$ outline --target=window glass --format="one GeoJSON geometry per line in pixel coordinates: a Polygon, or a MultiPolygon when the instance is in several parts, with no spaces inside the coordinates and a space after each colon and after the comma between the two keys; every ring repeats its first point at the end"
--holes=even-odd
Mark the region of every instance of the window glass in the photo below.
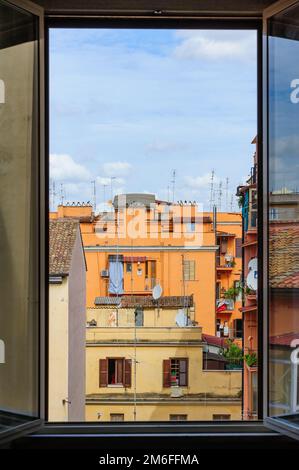
{"type": "MultiPolygon", "coordinates": [[[[50,222],[55,226],[53,260],[51,271],[49,320],[52,334],[49,342],[52,349],[49,387],[53,397],[57,393],[51,420],[80,420],[83,408],[86,421],[109,420],[112,415],[122,413],[127,421],[168,421],[171,416],[185,416],[187,400],[189,420],[213,420],[213,414],[230,414],[235,421],[242,418],[242,393],[243,341],[240,322],[244,315],[256,316],[256,292],[251,291],[250,314],[244,313],[246,282],[242,283],[243,198],[256,186],[256,31],[116,28],[66,29],[52,28],[49,35],[50,53],[50,222]],[[72,395],[72,400],[66,407],[59,398],[72,395]],[[57,384],[57,369],[65,379],[57,384]]],[[[255,255],[256,228],[252,222],[256,201],[245,203],[252,237],[247,262],[255,255]]]]}
{"type": "Polygon", "coordinates": [[[298,257],[299,237],[299,179],[298,166],[299,148],[298,144],[299,134],[299,78],[298,74],[299,36],[298,32],[299,16],[299,8],[296,6],[276,16],[270,23],[269,52],[269,282],[270,286],[269,315],[269,410],[270,416],[279,416],[298,412],[297,391],[297,374],[299,335],[299,318],[298,314],[299,302],[299,261],[298,257]]]}
{"type": "Polygon", "coordinates": [[[37,41],[37,17],[13,7],[10,3],[0,1],[0,175],[1,179],[0,192],[0,295],[1,299],[0,318],[0,431],[16,424],[17,416],[12,419],[4,415],[5,423],[1,428],[2,410],[23,414],[22,422],[25,422],[25,416],[38,416],[38,317],[39,295],[38,286],[39,266],[37,254],[39,225],[37,216],[38,208],[37,200],[38,136],[38,113],[37,86],[38,82],[37,41]]]}

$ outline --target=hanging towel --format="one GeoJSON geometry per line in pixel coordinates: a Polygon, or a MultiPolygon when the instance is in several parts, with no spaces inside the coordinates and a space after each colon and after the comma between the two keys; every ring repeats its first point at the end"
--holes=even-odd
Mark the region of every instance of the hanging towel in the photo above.
{"type": "Polygon", "coordinates": [[[110,260],[109,265],[109,293],[120,295],[123,293],[123,262],[121,261],[114,260],[110,260]]]}

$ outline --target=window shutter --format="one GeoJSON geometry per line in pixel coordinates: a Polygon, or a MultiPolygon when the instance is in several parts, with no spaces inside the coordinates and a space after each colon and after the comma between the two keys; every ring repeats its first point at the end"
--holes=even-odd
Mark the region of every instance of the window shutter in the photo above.
{"type": "Polygon", "coordinates": [[[99,364],[99,387],[107,387],[108,383],[108,359],[100,359],[99,364]]]}
{"type": "Polygon", "coordinates": [[[242,239],[240,238],[236,238],[235,241],[235,255],[237,258],[241,258],[242,256],[242,239]]]}
{"type": "Polygon", "coordinates": [[[179,375],[179,385],[182,386],[187,386],[188,384],[188,359],[182,359],[180,360],[179,375]]]}
{"type": "Polygon", "coordinates": [[[125,359],[124,362],[124,387],[126,388],[130,388],[131,386],[132,378],[131,380],[132,370],[132,365],[131,367],[132,362],[131,359],[125,359]]]}
{"type": "Polygon", "coordinates": [[[189,280],[195,280],[195,261],[193,260],[188,263],[190,263],[189,266],[189,280]]]}
{"type": "Polygon", "coordinates": [[[170,361],[169,359],[167,360],[163,360],[163,387],[169,387],[171,386],[170,369],[170,361]]]}

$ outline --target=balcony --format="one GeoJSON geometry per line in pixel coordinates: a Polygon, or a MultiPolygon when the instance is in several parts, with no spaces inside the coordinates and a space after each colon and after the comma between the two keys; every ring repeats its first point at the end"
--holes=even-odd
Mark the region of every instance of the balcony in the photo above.
{"type": "Polygon", "coordinates": [[[216,267],[217,271],[232,271],[235,265],[235,258],[231,255],[227,253],[228,254],[222,255],[218,254],[216,257],[216,267]]]}

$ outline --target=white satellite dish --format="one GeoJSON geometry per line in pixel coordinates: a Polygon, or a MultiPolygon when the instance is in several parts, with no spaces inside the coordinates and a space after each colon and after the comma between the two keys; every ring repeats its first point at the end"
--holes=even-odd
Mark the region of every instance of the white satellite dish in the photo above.
{"type": "Polygon", "coordinates": [[[248,264],[248,268],[249,270],[246,281],[248,288],[254,291],[256,291],[258,286],[258,275],[257,262],[257,258],[253,258],[248,264]]]}
{"type": "Polygon", "coordinates": [[[258,267],[258,262],[257,258],[254,258],[250,260],[248,264],[248,270],[253,270],[257,271],[258,267]]]}
{"type": "Polygon", "coordinates": [[[158,300],[161,297],[162,293],[162,288],[158,283],[153,289],[152,295],[154,300],[158,300]]]}
{"type": "Polygon", "coordinates": [[[179,309],[175,319],[176,323],[179,327],[186,327],[188,324],[188,318],[184,310],[183,309],[179,309]]]}

